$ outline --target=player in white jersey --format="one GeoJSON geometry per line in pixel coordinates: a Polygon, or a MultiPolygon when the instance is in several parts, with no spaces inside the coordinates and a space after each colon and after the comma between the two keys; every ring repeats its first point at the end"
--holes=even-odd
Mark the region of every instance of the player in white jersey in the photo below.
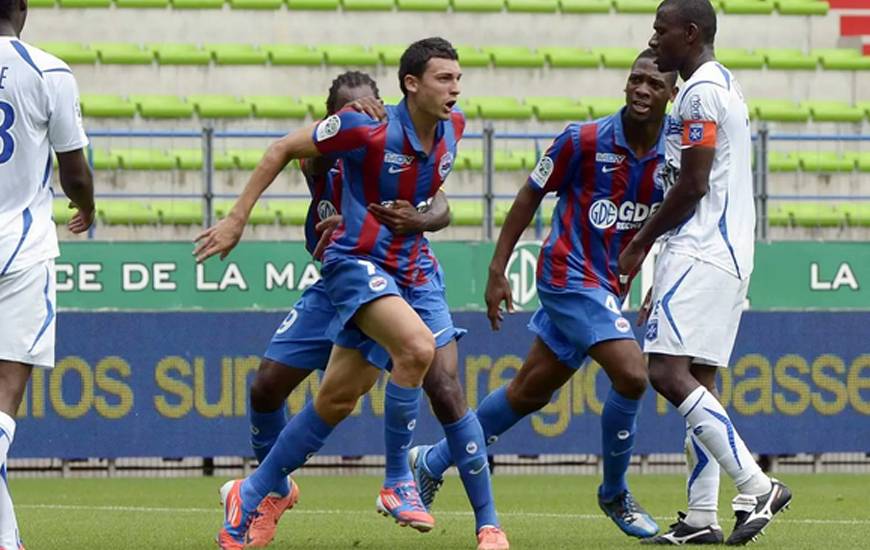
{"type": "Polygon", "coordinates": [[[739,546],[753,539],[791,501],[790,489],[762,472],[718,400],[715,381],[716,368],[728,366],[748,288],[753,263],[755,222],[751,166],[751,134],[748,113],[740,88],[730,72],[715,60],[713,43],[716,30],[716,14],[709,0],[664,0],[658,9],[649,46],[656,52],[659,71],[678,71],[685,82],[674,103],[674,123],[667,132],[671,185],[661,206],[628,244],[619,259],[620,274],[636,273],[647,247],[663,235],[666,239],[656,267],[650,308],[641,314],[648,317],[644,349],[649,355],[650,380],[655,389],[677,407],[687,423],[686,443],[693,467],[688,481],[689,513],[680,517],[667,533],[643,542],[654,544],[717,544],[725,539],[717,519],[719,466],[734,480],[739,493],[732,502],[737,522],[726,543],[739,546]]]}
{"type": "Polygon", "coordinates": [[[77,211],[68,225],[73,233],[85,232],[93,221],[94,211],[92,178],[83,150],[88,143],[82,127],[76,83],[68,66],[56,58],[21,41],[19,37],[27,15],[27,0],[0,0],[0,474],[0,550],[23,549],[6,480],[6,460],[15,432],[15,417],[33,366],[50,368],[54,366],[55,313],[54,259],[59,253],[55,226],[52,216],[53,192],[51,188],[52,148],[57,154],[61,186],[77,211]]]}

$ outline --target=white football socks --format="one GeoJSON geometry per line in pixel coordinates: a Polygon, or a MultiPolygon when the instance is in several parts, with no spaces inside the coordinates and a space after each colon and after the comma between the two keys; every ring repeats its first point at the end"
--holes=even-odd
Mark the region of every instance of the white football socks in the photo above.
{"type": "Polygon", "coordinates": [[[18,528],[11,498],[6,479],[5,470],[9,448],[14,438],[16,424],[13,418],[0,411],[0,428],[2,432],[0,436],[0,467],[5,473],[0,481],[0,547],[15,550],[19,547],[19,541],[18,528]]]}
{"type": "Polygon", "coordinates": [[[687,485],[688,503],[688,509],[687,516],[683,521],[690,526],[699,528],[718,524],[717,514],[720,470],[719,464],[702,443],[692,433],[691,427],[687,425],[686,430],[685,447],[688,469],[687,485]]]}

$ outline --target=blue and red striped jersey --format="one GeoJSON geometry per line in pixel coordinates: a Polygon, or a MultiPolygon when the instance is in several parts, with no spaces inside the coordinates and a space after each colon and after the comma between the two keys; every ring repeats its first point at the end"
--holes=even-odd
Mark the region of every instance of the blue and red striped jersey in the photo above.
{"type": "Polygon", "coordinates": [[[553,216],[551,231],[543,244],[538,261],[537,283],[557,288],[603,287],[618,296],[628,286],[619,284],[617,261],[620,253],[650,215],[655,212],[663,200],[665,156],[665,132],[661,131],[656,147],[641,158],[637,158],[626,142],[622,122],[623,111],[586,123],[571,123],[554,141],[529,177],[528,184],[541,192],[557,192],[558,200],[553,216]]]}
{"type": "Polygon", "coordinates": [[[316,225],[321,221],[333,215],[340,213],[342,183],[341,162],[336,160],[325,173],[319,174],[309,173],[306,169],[306,164],[312,161],[304,158],[300,165],[304,174],[311,198],[305,222],[305,246],[309,253],[313,253],[319,239],[315,229],[316,225]]]}
{"type": "Polygon", "coordinates": [[[346,109],[322,121],[314,130],[314,140],[320,153],[342,159],[343,190],[341,196],[342,225],[334,232],[332,242],[324,254],[324,265],[341,256],[358,256],[374,262],[395,276],[399,285],[414,286],[425,283],[437,271],[437,264],[424,235],[396,235],[368,212],[367,205],[373,203],[389,204],[396,200],[404,200],[420,208],[425,206],[437,192],[453,168],[458,143],[464,131],[465,119],[461,111],[455,110],[449,119],[438,123],[432,154],[423,150],[404,100],[396,106],[388,106],[386,121],[376,121],[352,109],[346,109]]]}

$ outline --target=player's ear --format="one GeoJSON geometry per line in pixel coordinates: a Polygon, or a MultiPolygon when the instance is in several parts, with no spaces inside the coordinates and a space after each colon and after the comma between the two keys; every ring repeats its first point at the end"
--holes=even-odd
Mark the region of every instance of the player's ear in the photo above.
{"type": "Polygon", "coordinates": [[[404,76],[404,82],[406,90],[409,92],[417,93],[419,89],[419,80],[415,75],[408,74],[404,76]]]}
{"type": "Polygon", "coordinates": [[[679,91],[679,87],[677,86],[673,86],[671,92],[669,100],[670,102],[674,102],[675,99],[679,91]]]}

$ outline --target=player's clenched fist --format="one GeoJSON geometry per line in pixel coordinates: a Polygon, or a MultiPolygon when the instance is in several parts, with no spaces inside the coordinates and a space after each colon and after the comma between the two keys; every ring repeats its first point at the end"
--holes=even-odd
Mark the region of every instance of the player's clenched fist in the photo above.
{"type": "Polygon", "coordinates": [[[218,253],[222,261],[238,243],[241,238],[244,229],[245,221],[230,214],[215,225],[200,233],[194,240],[197,244],[193,252],[197,262],[202,262],[218,253]]]}

